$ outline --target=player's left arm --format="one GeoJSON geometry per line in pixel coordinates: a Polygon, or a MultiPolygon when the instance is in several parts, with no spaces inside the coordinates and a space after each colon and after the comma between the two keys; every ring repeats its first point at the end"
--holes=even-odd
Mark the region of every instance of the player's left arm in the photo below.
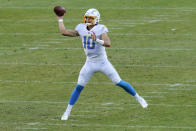
{"type": "Polygon", "coordinates": [[[109,36],[108,37],[107,33],[105,33],[101,34],[101,40],[97,38],[96,37],[95,33],[93,31],[91,35],[93,40],[97,42],[97,43],[103,45],[101,46],[110,47],[111,45],[111,44],[109,36]]]}
{"type": "Polygon", "coordinates": [[[108,35],[106,34],[108,33],[103,33],[101,36],[101,38],[104,42],[103,46],[108,47],[112,46],[111,45],[110,39],[108,35]]]}

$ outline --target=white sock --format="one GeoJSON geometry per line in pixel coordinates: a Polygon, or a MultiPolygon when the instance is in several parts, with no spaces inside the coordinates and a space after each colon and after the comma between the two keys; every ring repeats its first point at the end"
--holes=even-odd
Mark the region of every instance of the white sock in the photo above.
{"type": "Polygon", "coordinates": [[[73,105],[68,104],[66,111],[66,114],[70,114],[71,110],[73,106],[73,105]]]}
{"type": "Polygon", "coordinates": [[[136,99],[140,97],[139,96],[136,92],[136,95],[134,96],[136,99]]]}

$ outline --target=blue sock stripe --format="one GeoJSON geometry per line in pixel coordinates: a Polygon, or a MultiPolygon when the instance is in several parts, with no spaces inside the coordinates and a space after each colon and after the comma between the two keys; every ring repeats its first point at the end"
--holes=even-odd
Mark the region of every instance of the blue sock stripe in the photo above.
{"type": "Polygon", "coordinates": [[[123,88],[125,91],[134,96],[136,95],[136,91],[134,89],[129,83],[122,80],[117,84],[117,85],[123,88]]]}
{"type": "Polygon", "coordinates": [[[74,105],[78,98],[80,94],[84,87],[80,85],[76,85],[76,87],[72,93],[69,103],[70,105],[74,105]]]}

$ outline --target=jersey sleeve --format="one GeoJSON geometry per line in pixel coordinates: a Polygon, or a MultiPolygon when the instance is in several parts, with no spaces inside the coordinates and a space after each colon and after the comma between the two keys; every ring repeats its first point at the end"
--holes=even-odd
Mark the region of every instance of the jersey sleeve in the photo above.
{"type": "Polygon", "coordinates": [[[109,32],[108,31],[108,28],[104,25],[102,25],[102,29],[100,30],[102,30],[102,34],[105,33],[109,32]]]}
{"type": "Polygon", "coordinates": [[[79,32],[81,24],[78,24],[75,28],[76,31],[79,32]]]}
{"type": "Polygon", "coordinates": [[[108,28],[104,25],[100,25],[99,28],[98,34],[100,35],[104,33],[107,33],[108,32],[108,28]]]}

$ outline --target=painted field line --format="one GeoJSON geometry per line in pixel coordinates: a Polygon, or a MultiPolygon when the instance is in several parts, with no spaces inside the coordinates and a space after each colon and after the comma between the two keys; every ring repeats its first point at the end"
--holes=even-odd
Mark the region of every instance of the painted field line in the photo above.
{"type": "MultiPolygon", "coordinates": [[[[162,36],[160,37],[167,36],[193,36],[193,34],[182,34],[166,33],[153,33],[145,34],[129,33],[125,34],[119,33],[110,33],[111,36],[162,36]]],[[[27,33],[29,32],[25,33],[14,32],[12,33],[5,33],[1,32],[0,35],[18,35],[27,36],[25,35],[29,36],[33,36],[46,35],[59,35],[60,37],[60,33],[53,33],[49,32],[43,33],[27,33]]]]}
{"type": "MultiPolygon", "coordinates": [[[[0,78],[0,82],[9,83],[44,83],[59,84],[77,84],[76,80],[75,82],[73,81],[69,82],[63,81],[48,81],[32,80],[1,80],[0,78]]],[[[172,86],[177,84],[161,83],[136,83],[132,82],[133,85],[144,86],[162,86],[173,87],[175,86],[172,86]]],[[[87,84],[102,85],[100,84],[115,85],[111,82],[90,82],[87,84]]],[[[180,85],[176,86],[176,87],[180,86],[179,87],[183,86],[184,87],[195,87],[196,85],[192,84],[187,84],[181,83],[180,85]]]]}
{"type": "MultiPolygon", "coordinates": [[[[185,66],[169,65],[146,65],[148,64],[143,65],[127,64],[113,64],[114,66],[119,67],[134,67],[149,68],[196,68],[196,66],[185,66]]],[[[79,64],[75,64],[73,63],[74,64],[69,63],[65,64],[60,64],[46,63],[48,64],[44,63],[4,63],[0,62],[0,65],[20,65],[35,66],[81,66],[85,64],[81,64],[77,63],[79,64]]]]}
{"type": "Polygon", "coordinates": [[[88,113],[90,112],[101,113],[99,112],[103,113],[106,113],[106,111],[102,111],[90,110],[81,110],[79,111],[73,111],[76,112],[84,112],[88,113]]]}
{"type": "Polygon", "coordinates": [[[181,104],[183,105],[179,104],[150,104],[148,105],[155,106],[161,106],[174,107],[195,107],[196,105],[186,104],[181,104]]]}
{"type": "MultiPolygon", "coordinates": [[[[119,110],[124,110],[124,108],[122,107],[97,107],[95,108],[102,109],[106,109],[119,110]]],[[[105,112],[105,111],[104,110],[104,112],[105,112]]]]}
{"type": "MultiPolygon", "coordinates": [[[[32,44],[36,44],[36,47],[48,47],[49,45],[46,43],[43,44],[43,43],[32,43],[32,44]]],[[[18,47],[16,49],[26,49],[28,47],[28,49],[31,48],[31,47],[29,47],[29,45],[26,44],[23,44],[24,47],[18,47]]],[[[3,48],[0,47],[0,51],[2,49],[3,50],[3,48]]],[[[54,44],[52,43],[52,44],[54,44]]],[[[64,43],[64,42],[63,42],[64,43]]],[[[14,48],[14,47],[13,48],[14,48]]],[[[33,47],[32,47],[33,48],[33,47]]],[[[6,50],[6,49],[5,49],[6,50]]]]}
{"type": "MultiPolygon", "coordinates": [[[[107,48],[107,50],[145,50],[160,51],[192,51],[196,49],[186,48],[107,48]]],[[[33,47],[28,47],[26,44],[25,47],[21,46],[22,47],[0,47],[0,50],[7,50],[18,49],[22,49],[37,50],[79,50],[83,51],[84,48],[46,48],[37,46],[33,47]]],[[[64,43],[63,41],[61,42],[41,42],[33,43],[33,44],[50,43],[64,43]]],[[[67,41],[67,39],[64,40],[67,41]]]]}
{"type": "MultiPolygon", "coordinates": [[[[107,9],[122,10],[187,10],[189,11],[196,10],[196,8],[192,7],[188,8],[186,7],[176,8],[160,7],[161,8],[157,7],[101,7],[97,9],[107,9]]],[[[6,8],[10,9],[14,8],[12,9],[53,9],[54,7],[38,6],[33,6],[29,7],[25,6],[0,6],[0,8],[5,8],[6,10],[6,8]]],[[[66,7],[66,9],[89,9],[89,7],[66,7]]]]}
{"type": "Polygon", "coordinates": [[[164,98],[164,96],[143,96],[141,97],[148,98],[164,98]]]}
{"type": "Polygon", "coordinates": [[[173,128],[178,129],[196,129],[196,127],[188,126],[152,126],[136,125],[121,125],[105,124],[50,124],[48,125],[63,126],[72,126],[87,127],[111,127],[126,128],[157,128],[155,129],[164,128],[169,129],[169,128],[173,129],[171,128],[175,129],[173,128]]]}
{"type": "MultiPolygon", "coordinates": [[[[61,44],[65,42],[55,41],[49,41],[47,42],[34,42],[31,44],[61,44]]],[[[65,41],[67,40],[66,38],[65,41]]]]}
{"type": "MultiPolygon", "coordinates": [[[[109,110],[124,110],[124,108],[122,107],[110,106],[98,105],[96,106],[92,104],[93,106],[92,107],[88,105],[88,108],[90,109],[82,110],[77,110],[73,112],[77,112],[90,113],[88,112],[95,113],[93,112],[102,113],[107,113],[108,111],[109,110]],[[107,111],[105,110],[99,110],[102,109],[108,109],[107,111]],[[97,110],[94,110],[95,109],[97,110]]],[[[57,105],[57,108],[61,108],[65,109],[66,107],[66,105],[64,105],[60,104],[62,105],[57,105]]]]}
{"type": "MultiPolygon", "coordinates": [[[[27,101],[17,100],[19,101],[13,100],[0,100],[0,103],[27,103],[42,104],[67,104],[67,102],[59,101],[27,101]]],[[[148,104],[151,106],[160,106],[175,107],[195,107],[196,105],[186,104],[148,104]]],[[[83,105],[97,105],[101,106],[102,105],[104,106],[105,103],[83,103],[81,102],[76,104],[83,105]]],[[[123,105],[123,103],[113,103],[112,105],[116,106],[117,105],[123,105]]],[[[138,104],[133,104],[131,103],[126,105],[137,106],[141,106],[138,104]]],[[[65,106],[66,108],[66,105],[65,106]]]]}
{"type": "MultiPolygon", "coordinates": [[[[74,119],[69,119],[69,121],[75,122],[80,120],[74,119]]],[[[50,119],[48,120],[58,121],[61,119],[59,118],[55,118],[57,119],[50,119]]]]}
{"type": "Polygon", "coordinates": [[[147,92],[145,93],[156,94],[169,94],[173,92],[147,92]]]}
{"type": "MultiPolygon", "coordinates": [[[[17,22],[57,22],[57,20],[55,19],[0,19],[0,22],[14,22],[12,21],[17,22]]],[[[82,19],[64,19],[64,22],[68,22],[72,21],[81,22],[82,19]]],[[[20,24],[22,23],[17,23],[20,24]]],[[[17,24],[16,22],[15,24],[17,24]]]]}
{"type": "Polygon", "coordinates": [[[164,16],[162,17],[169,16],[173,16],[171,17],[175,16],[179,16],[179,14],[157,14],[153,16],[162,16],[160,17],[164,16]]]}
{"type": "Polygon", "coordinates": [[[170,90],[181,91],[192,91],[192,89],[186,89],[174,88],[170,88],[166,90],[170,90]]]}
{"type": "MultiPolygon", "coordinates": [[[[167,22],[178,22],[189,21],[186,19],[187,20],[181,19],[175,19],[171,20],[167,18],[161,19],[159,18],[161,17],[154,19],[143,19],[139,20],[125,19],[118,20],[114,19],[110,19],[108,20],[106,19],[103,21],[111,23],[112,22],[117,22],[114,24],[108,25],[106,26],[111,27],[115,26],[114,27],[118,26],[117,28],[113,28],[114,29],[123,29],[118,27],[133,25],[137,25],[151,23],[164,21],[167,22]]],[[[13,19],[0,19],[0,22],[14,22],[12,21],[19,22],[55,22],[58,20],[54,19],[35,19],[37,20],[33,19],[21,19],[17,20],[13,19]]],[[[80,24],[81,20],[82,19],[65,19],[64,22],[68,22],[72,21],[79,22],[80,24]]],[[[154,15],[157,16],[175,16],[173,15],[154,15]]],[[[11,24],[13,25],[22,24],[20,23],[13,23],[15,24],[11,24]]],[[[109,29],[113,29],[111,28],[109,28],[109,29]]]]}
{"type": "MultiPolygon", "coordinates": [[[[61,41],[72,40],[76,40],[76,38],[64,38],[60,39],[59,37],[59,39],[55,38],[56,39],[52,38],[50,39],[45,39],[51,41],[51,40],[54,41],[61,41]]],[[[40,42],[38,41],[37,41],[38,43],[40,42]]]]}
{"type": "Polygon", "coordinates": [[[136,125],[121,125],[105,124],[50,124],[50,123],[47,125],[62,126],[71,126],[86,127],[111,127],[126,128],[153,128],[157,129],[161,128],[170,129],[196,129],[196,127],[190,126],[161,126],[163,125],[157,126],[152,126],[136,125]]]}
{"type": "Polygon", "coordinates": [[[139,34],[135,33],[127,33],[125,34],[121,33],[110,33],[111,35],[116,36],[192,36],[192,34],[179,34],[165,33],[160,34],[162,33],[153,33],[145,34],[141,34],[137,33],[139,34]]]}
{"type": "MultiPolygon", "coordinates": [[[[174,49],[170,48],[107,48],[107,50],[147,50],[162,51],[190,51],[195,49],[185,48],[172,48],[174,49]]],[[[83,48],[39,48],[39,47],[36,49],[51,50],[83,50],[83,48]]]]}
{"type": "MultiPolygon", "coordinates": [[[[195,130],[196,128],[196,126],[173,126],[157,125],[152,125],[154,126],[146,125],[148,126],[144,125],[125,125],[109,124],[91,124],[93,123],[89,124],[78,124],[74,123],[73,125],[73,123],[67,124],[63,124],[57,123],[59,124],[53,123],[40,123],[40,122],[35,125],[40,126],[66,126],[70,127],[74,126],[81,127],[105,127],[126,128],[142,128],[146,129],[144,128],[160,129],[188,129],[195,130]]],[[[28,125],[28,123],[22,122],[0,122],[0,125],[28,125]]]]}
{"type": "Polygon", "coordinates": [[[123,28],[117,28],[113,27],[109,29],[114,30],[119,30],[123,28]]]}
{"type": "Polygon", "coordinates": [[[170,83],[132,83],[134,84],[138,85],[136,84],[141,85],[148,86],[146,85],[153,86],[163,86],[176,87],[183,87],[181,86],[186,87],[195,87],[196,85],[194,84],[190,84],[178,83],[178,84],[177,86],[174,82],[174,84],[170,83]]]}
{"type": "Polygon", "coordinates": [[[29,128],[31,127],[28,128],[16,127],[17,130],[48,130],[48,128],[29,128]]]}
{"type": "MultiPolygon", "coordinates": [[[[90,114],[86,115],[72,115],[71,113],[70,117],[74,117],[78,118],[79,117],[87,118],[98,117],[98,115],[88,115],[90,114]]],[[[72,118],[68,119],[70,120],[72,118]]]]}

